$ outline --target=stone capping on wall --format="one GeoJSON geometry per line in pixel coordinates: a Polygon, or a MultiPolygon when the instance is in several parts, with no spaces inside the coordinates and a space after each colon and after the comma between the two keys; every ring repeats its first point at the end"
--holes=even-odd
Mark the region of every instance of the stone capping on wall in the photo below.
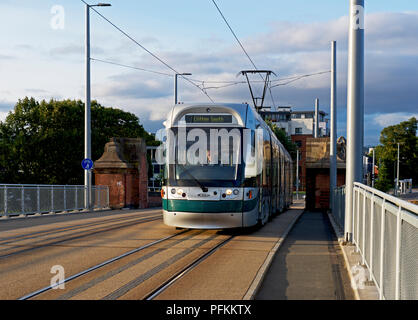
{"type": "MultiPolygon", "coordinates": [[[[330,137],[321,137],[319,138],[306,138],[306,168],[330,168],[330,137]]],[[[345,151],[345,144],[342,146],[343,142],[339,142],[341,143],[337,143],[337,169],[346,169],[345,157],[343,156],[346,152],[340,152],[344,149],[345,151]]]]}

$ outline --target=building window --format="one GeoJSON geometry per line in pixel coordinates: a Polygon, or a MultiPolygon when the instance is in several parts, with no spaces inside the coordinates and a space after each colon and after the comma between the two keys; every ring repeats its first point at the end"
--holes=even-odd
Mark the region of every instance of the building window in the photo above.
{"type": "Polygon", "coordinates": [[[302,134],[302,128],[295,128],[295,134],[302,134]]]}
{"type": "Polygon", "coordinates": [[[305,118],[313,118],[313,114],[311,113],[307,113],[306,115],[305,113],[305,118]]]}
{"type": "Polygon", "coordinates": [[[295,143],[299,148],[302,146],[302,141],[300,140],[296,140],[295,143]]]}

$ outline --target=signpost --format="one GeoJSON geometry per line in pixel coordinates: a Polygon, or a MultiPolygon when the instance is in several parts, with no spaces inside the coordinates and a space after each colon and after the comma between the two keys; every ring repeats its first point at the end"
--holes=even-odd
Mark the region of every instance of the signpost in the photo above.
{"type": "MultiPolygon", "coordinates": [[[[82,160],[81,165],[82,167],[85,171],[86,175],[91,177],[91,171],[93,168],[93,162],[91,159],[87,158],[86,158],[82,160]]],[[[86,187],[85,185],[85,208],[90,209],[91,205],[91,183],[88,183],[86,187]]]]}
{"type": "Polygon", "coordinates": [[[85,159],[83,159],[81,163],[83,169],[86,170],[91,170],[93,167],[93,161],[91,159],[87,158],[85,159]]]}

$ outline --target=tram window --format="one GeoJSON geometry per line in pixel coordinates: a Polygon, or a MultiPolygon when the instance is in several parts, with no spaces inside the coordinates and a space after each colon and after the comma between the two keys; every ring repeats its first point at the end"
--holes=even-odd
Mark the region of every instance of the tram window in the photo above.
{"type": "Polygon", "coordinates": [[[178,145],[176,149],[175,180],[236,180],[238,175],[238,167],[241,161],[241,131],[235,128],[229,130],[223,129],[219,130],[205,128],[187,130],[188,137],[185,145],[187,154],[186,163],[180,163],[178,145]],[[190,133],[193,130],[200,130],[196,136],[190,133]],[[189,133],[192,138],[189,140],[189,133]],[[195,136],[195,140],[191,139],[195,136]]]}
{"type": "Polygon", "coordinates": [[[245,132],[244,140],[245,146],[245,177],[248,178],[255,177],[257,174],[256,169],[256,137],[255,133],[252,129],[250,132],[248,131],[245,132]]]}

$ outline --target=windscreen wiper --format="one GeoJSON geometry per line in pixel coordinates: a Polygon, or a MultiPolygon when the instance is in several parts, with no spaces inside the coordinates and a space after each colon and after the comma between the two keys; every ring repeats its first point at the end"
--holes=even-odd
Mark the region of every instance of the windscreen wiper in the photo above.
{"type": "Polygon", "coordinates": [[[189,169],[185,169],[184,165],[180,164],[177,164],[182,167],[184,171],[182,172],[188,174],[199,186],[202,190],[203,192],[207,192],[208,190],[208,188],[206,187],[198,180],[189,172],[189,169]]]}

